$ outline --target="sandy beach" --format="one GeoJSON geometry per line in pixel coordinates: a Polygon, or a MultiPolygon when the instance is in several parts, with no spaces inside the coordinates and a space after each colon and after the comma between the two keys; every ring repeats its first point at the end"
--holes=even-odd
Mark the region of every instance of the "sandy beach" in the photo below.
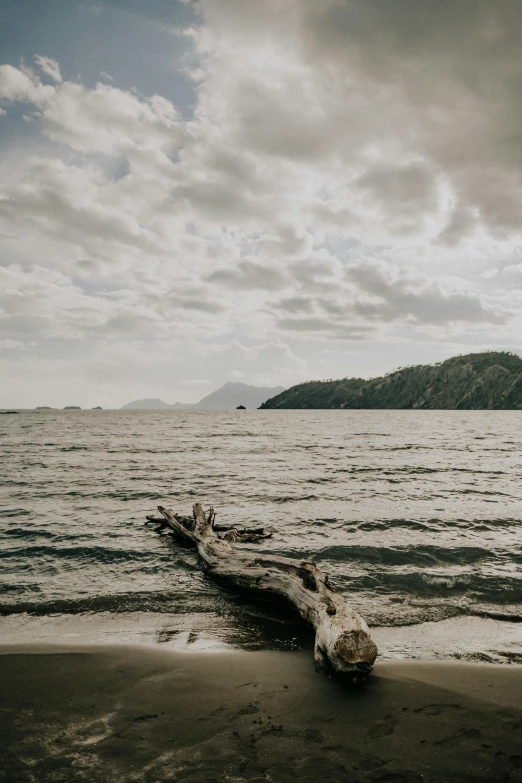
{"type": "Polygon", "coordinates": [[[85,781],[160,783],[215,781],[340,781],[395,781],[399,783],[460,781],[522,782],[522,667],[455,663],[399,662],[378,664],[365,686],[354,689],[314,672],[311,653],[250,652],[184,654],[145,646],[4,646],[0,657],[1,679],[0,701],[2,761],[0,780],[10,783],[35,783],[85,781]]]}

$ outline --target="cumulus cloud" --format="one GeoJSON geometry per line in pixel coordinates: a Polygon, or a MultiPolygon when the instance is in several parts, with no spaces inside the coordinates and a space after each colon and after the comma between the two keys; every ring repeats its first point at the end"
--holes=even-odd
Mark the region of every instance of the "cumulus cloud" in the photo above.
{"type": "Polygon", "coordinates": [[[145,101],[135,95],[107,84],[99,83],[91,90],[73,82],[66,82],[54,90],[54,94],[42,103],[42,121],[44,131],[49,138],[80,152],[101,153],[112,156],[125,156],[137,164],[141,156],[147,155],[149,164],[158,160],[164,165],[168,165],[168,155],[176,150],[178,120],[175,108],[168,100],[157,95],[145,101]]]}
{"type": "Polygon", "coordinates": [[[35,55],[35,60],[41,71],[51,78],[55,82],[60,83],[62,80],[59,64],[55,59],[45,56],[39,55],[35,55]]]}
{"type": "Polygon", "coordinates": [[[55,94],[55,88],[51,85],[43,85],[38,77],[35,77],[31,72],[26,69],[18,68],[8,64],[0,65],[0,100],[8,102],[18,101],[32,103],[38,106],[43,105],[55,94]]]}

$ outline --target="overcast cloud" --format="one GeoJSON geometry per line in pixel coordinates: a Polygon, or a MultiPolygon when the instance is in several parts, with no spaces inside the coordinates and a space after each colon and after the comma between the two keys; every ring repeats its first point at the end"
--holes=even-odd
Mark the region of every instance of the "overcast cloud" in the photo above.
{"type": "Polygon", "coordinates": [[[106,1],[94,4],[43,0],[52,22],[35,38],[34,4],[20,0],[20,8],[6,11],[4,30],[16,29],[0,71],[0,329],[1,407],[68,404],[118,406],[139,396],[192,402],[228,380],[284,386],[312,378],[376,375],[408,363],[438,361],[456,353],[489,349],[522,350],[522,111],[520,102],[522,17],[517,1],[349,0],[223,0],[143,4],[143,15],[106,1]],[[100,44],[92,56],[85,42],[88,35],[100,44]],[[60,32],[66,22],[71,48],[60,32]],[[136,51],[135,63],[128,59],[128,46],[136,51]]]}

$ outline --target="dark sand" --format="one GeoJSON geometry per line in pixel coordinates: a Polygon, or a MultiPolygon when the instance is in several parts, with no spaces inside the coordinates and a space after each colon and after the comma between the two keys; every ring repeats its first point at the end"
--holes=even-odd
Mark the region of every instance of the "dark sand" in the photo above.
{"type": "Polygon", "coordinates": [[[408,663],[380,663],[365,686],[355,690],[314,672],[311,653],[281,653],[181,654],[146,647],[38,648],[3,647],[0,655],[1,678],[0,701],[2,759],[0,781],[35,783],[89,781],[156,783],[230,781],[318,782],[379,781],[412,783],[418,781],[484,781],[514,783],[522,780],[522,667],[466,664],[408,663]]]}

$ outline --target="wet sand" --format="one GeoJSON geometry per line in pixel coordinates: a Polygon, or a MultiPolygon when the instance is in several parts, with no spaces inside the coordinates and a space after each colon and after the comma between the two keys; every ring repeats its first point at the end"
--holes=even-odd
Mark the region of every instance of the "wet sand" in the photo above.
{"type": "Polygon", "coordinates": [[[378,663],[375,673],[362,688],[352,689],[314,672],[311,653],[280,652],[183,654],[146,646],[50,647],[0,647],[0,739],[2,760],[0,780],[11,783],[84,782],[196,783],[225,781],[322,782],[376,781],[401,783],[462,781],[522,782],[522,667],[451,663],[378,663]]]}

